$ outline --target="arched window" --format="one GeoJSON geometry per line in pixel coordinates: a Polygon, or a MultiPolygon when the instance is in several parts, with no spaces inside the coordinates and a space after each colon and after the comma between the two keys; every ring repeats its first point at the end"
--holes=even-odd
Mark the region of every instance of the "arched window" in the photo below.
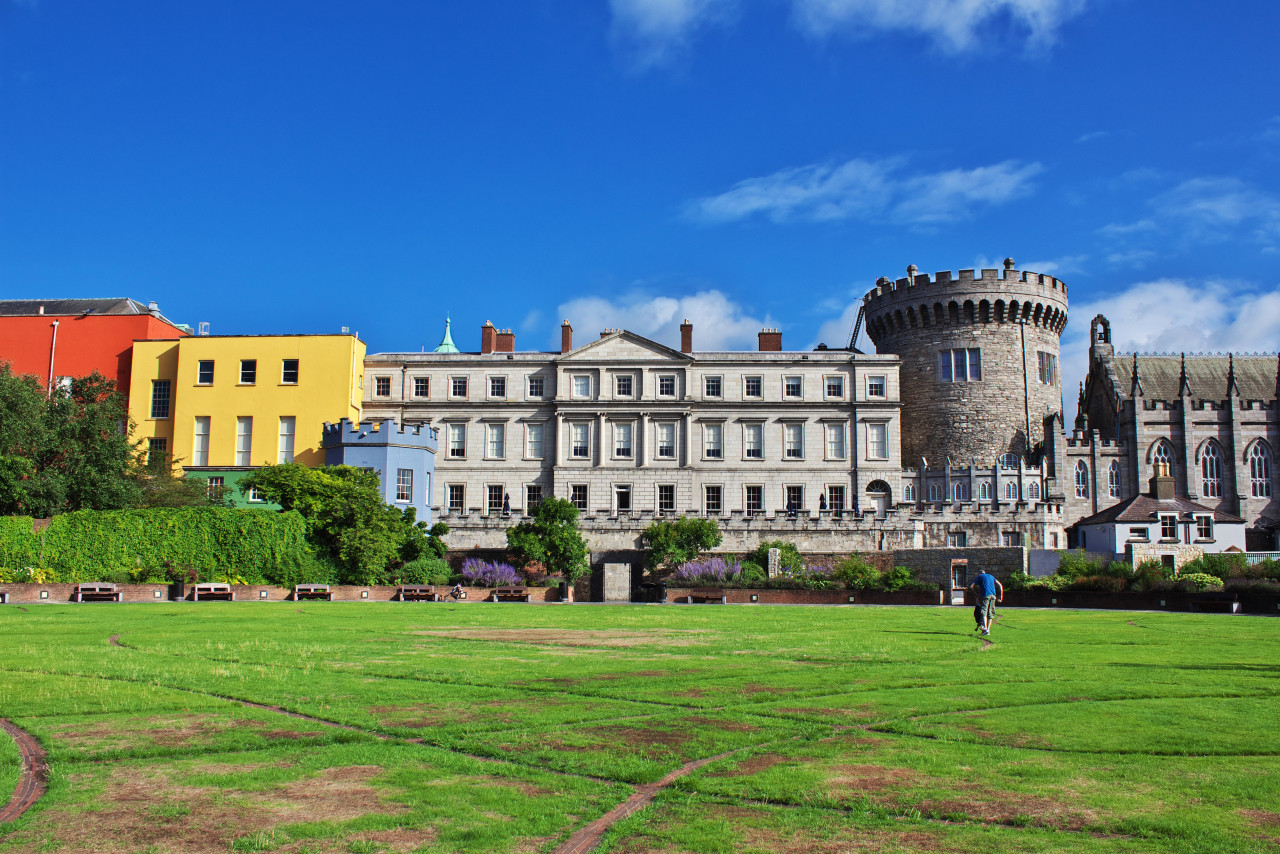
{"type": "Polygon", "coordinates": [[[1264,443],[1260,441],[1254,444],[1250,450],[1248,457],[1250,469],[1251,497],[1271,497],[1271,453],[1269,447],[1264,443]]]}
{"type": "Polygon", "coordinates": [[[1041,490],[1039,480],[1033,480],[1028,483],[1028,499],[1031,501],[1039,501],[1041,496],[1041,490]]]}
{"type": "Polygon", "coordinates": [[[1168,472],[1172,474],[1172,463],[1173,457],[1171,445],[1165,440],[1161,439],[1156,442],[1152,447],[1150,455],[1150,462],[1154,465],[1162,464],[1168,467],[1168,472]]]}
{"type": "Polygon", "coordinates": [[[1008,481],[1005,483],[1004,494],[1005,492],[1004,498],[1007,500],[1017,500],[1018,496],[1018,484],[1014,481],[1008,481]]]}
{"type": "Polygon", "coordinates": [[[1120,470],[1118,462],[1113,460],[1109,465],[1108,474],[1108,495],[1112,498],[1120,498],[1120,470]]]}
{"type": "Polygon", "coordinates": [[[914,502],[917,500],[916,495],[916,485],[912,482],[906,482],[903,486],[903,499],[907,502],[914,502]]]}
{"type": "Polygon", "coordinates": [[[1204,448],[1201,459],[1202,479],[1202,496],[1210,498],[1222,498],[1222,456],[1215,442],[1210,441],[1204,448]]]}
{"type": "Polygon", "coordinates": [[[932,502],[943,501],[943,491],[944,487],[942,483],[938,481],[928,483],[928,500],[932,502]]]}
{"type": "Polygon", "coordinates": [[[967,501],[969,496],[968,485],[965,481],[957,481],[953,483],[953,501],[967,501]]]}
{"type": "Polygon", "coordinates": [[[983,480],[979,485],[979,500],[991,500],[992,486],[990,481],[983,480]]]}
{"type": "Polygon", "coordinates": [[[999,464],[1001,468],[1010,469],[1018,469],[1018,456],[1014,454],[1005,454],[999,456],[999,464]]]}
{"type": "Polygon", "coordinates": [[[1075,469],[1075,497],[1080,498],[1087,498],[1089,495],[1089,473],[1087,464],[1082,460],[1077,462],[1075,469]]]}

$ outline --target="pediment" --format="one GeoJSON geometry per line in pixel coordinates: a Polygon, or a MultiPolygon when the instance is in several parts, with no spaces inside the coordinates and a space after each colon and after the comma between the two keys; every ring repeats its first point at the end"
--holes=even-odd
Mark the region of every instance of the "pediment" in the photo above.
{"type": "Polygon", "coordinates": [[[663,361],[687,363],[692,359],[689,355],[625,330],[620,330],[609,334],[559,357],[558,362],[616,362],[625,363],[663,361]]]}

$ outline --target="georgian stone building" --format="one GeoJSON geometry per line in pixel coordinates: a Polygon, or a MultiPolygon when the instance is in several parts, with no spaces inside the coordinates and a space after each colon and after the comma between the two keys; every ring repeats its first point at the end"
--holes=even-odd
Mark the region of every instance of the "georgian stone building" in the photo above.
{"type": "Polygon", "coordinates": [[[570,499],[588,516],[614,518],[668,513],[740,517],[846,515],[856,508],[888,513],[891,497],[900,491],[898,359],[839,350],[783,352],[779,331],[762,330],[757,352],[694,352],[692,325],[683,325],[680,351],[623,330],[605,330],[599,338],[576,348],[566,321],[560,353],[515,352],[514,334],[484,325],[480,353],[377,354],[366,358],[365,418],[429,424],[441,431],[434,500],[442,519],[520,515],[546,495],[570,499]]]}
{"type": "Polygon", "coordinates": [[[1246,543],[1249,550],[1274,550],[1280,519],[1274,453],[1280,438],[1280,365],[1275,354],[1115,354],[1109,321],[1100,314],[1091,321],[1089,373],[1081,390],[1073,431],[1058,438],[1052,455],[1064,489],[1068,519],[1086,518],[1142,493],[1158,467],[1167,466],[1177,496],[1246,520],[1246,543]]]}

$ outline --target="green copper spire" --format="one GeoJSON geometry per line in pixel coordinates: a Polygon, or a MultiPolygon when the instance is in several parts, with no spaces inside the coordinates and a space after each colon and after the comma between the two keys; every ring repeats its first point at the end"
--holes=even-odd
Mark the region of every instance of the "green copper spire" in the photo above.
{"type": "Polygon", "coordinates": [[[436,347],[433,352],[440,353],[458,353],[460,352],[452,340],[450,328],[450,319],[447,315],[446,320],[446,326],[443,339],[439,346],[436,347]]]}

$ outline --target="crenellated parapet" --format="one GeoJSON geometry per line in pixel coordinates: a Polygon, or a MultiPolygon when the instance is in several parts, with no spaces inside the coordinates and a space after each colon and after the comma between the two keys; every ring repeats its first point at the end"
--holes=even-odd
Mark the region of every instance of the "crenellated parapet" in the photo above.
{"type": "Polygon", "coordinates": [[[337,423],[324,422],[321,447],[326,448],[349,445],[368,446],[380,446],[393,445],[425,448],[434,451],[438,442],[438,429],[427,425],[418,424],[412,425],[398,424],[393,421],[364,421],[357,423],[345,418],[337,423]]]}
{"type": "Polygon", "coordinates": [[[1003,270],[983,269],[976,275],[973,269],[960,270],[955,276],[949,271],[936,272],[933,276],[913,273],[895,281],[883,277],[867,294],[864,303],[869,335],[878,346],[880,339],[899,333],[936,326],[1022,323],[1060,334],[1067,323],[1067,285],[1053,276],[1014,269],[1010,259],[1003,270]]]}

